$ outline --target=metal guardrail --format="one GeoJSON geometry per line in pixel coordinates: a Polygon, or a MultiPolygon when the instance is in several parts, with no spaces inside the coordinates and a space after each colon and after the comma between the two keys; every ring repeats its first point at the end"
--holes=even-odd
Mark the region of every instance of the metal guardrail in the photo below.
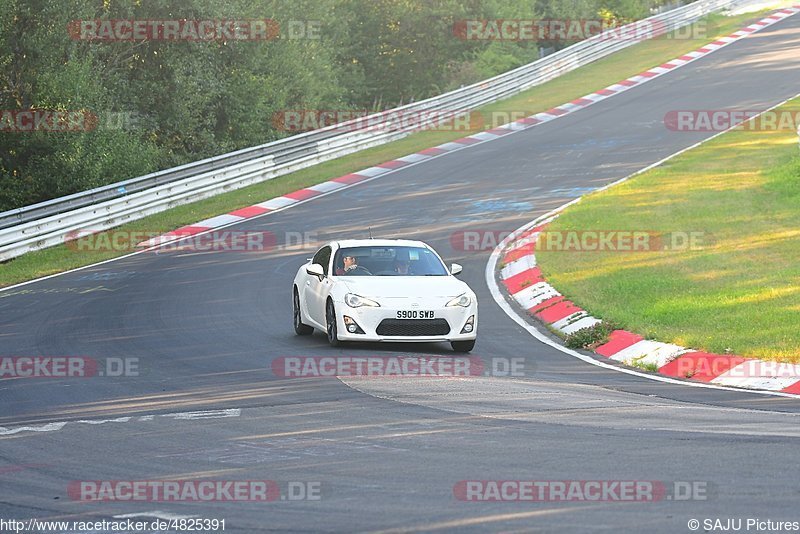
{"type": "MultiPolygon", "coordinates": [[[[14,210],[0,213],[0,262],[32,251],[62,243],[79,231],[108,229],[173,207],[266,180],[345,155],[402,138],[413,132],[391,119],[401,113],[428,111],[469,111],[516,94],[637,43],[637,39],[609,38],[607,34],[601,34],[565,48],[541,59],[486,80],[428,99],[389,110],[363,118],[296,135],[266,144],[222,155],[14,210]],[[370,128],[350,131],[350,125],[368,123],[370,128]]],[[[646,25],[668,32],[689,24],[714,11],[741,5],[749,0],[701,0],[629,25],[626,29],[646,25]]]]}

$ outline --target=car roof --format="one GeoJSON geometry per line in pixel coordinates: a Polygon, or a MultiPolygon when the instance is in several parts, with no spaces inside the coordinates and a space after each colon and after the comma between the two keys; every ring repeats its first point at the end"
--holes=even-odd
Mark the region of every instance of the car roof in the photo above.
{"type": "Polygon", "coordinates": [[[361,247],[375,246],[380,247],[415,247],[430,248],[427,244],[421,241],[400,239],[351,239],[347,240],[342,240],[335,242],[340,248],[361,247]]]}

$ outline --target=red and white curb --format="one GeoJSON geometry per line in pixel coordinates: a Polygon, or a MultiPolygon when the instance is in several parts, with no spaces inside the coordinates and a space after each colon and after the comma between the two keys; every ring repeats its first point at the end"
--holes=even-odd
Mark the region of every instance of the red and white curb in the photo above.
{"type": "MultiPolygon", "coordinates": [[[[138,248],[150,248],[284,209],[318,196],[322,196],[353,185],[380,177],[397,170],[475,145],[491,141],[515,132],[525,130],[570,114],[650,81],[698,59],[799,12],[800,4],[793,7],[777,11],[769,16],[740,30],[672,60],[573,101],[492,129],[446,143],[312,186],[257,204],[214,217],[171,231],[138,244],[138,248]]],[[[582,327],[589,323],[580,318],[563,326],[573,330],[578,324],[582,327]]]]}
{"type": "MultiPolygon", "coordinates": [[[[606,343],[595,348],[596,354],[630,366],[655,368],[659,374],[675,378],[693,380],[711,384],[794,394],[800,394],[800,365],[754,359],[737,356],[706,353],[677,345],[646,339],[634,333],[623,330],[614,330],[606,343]]],[[[530,315],[564,336],[595,325],[601,322],[560,293],[544,279],[535,257],[536,240],[543,228],[556,217],[550,217],[530,228],[526,226],[516,232],[507,243],[498,248],[500,261],[497,274],[508,295],[530,315]]]]}

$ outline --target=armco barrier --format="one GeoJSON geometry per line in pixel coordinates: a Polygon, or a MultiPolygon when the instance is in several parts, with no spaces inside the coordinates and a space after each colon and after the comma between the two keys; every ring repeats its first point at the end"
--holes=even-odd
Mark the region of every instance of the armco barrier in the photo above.
{"type": "MultiPolygon", "coordinates": [[[[329,160],[405,137],[412,132],[391,120],[394,114],[425,111],[471,110],[516,94],[637,43],[636,39],[615,39],[601,34],[575,44],[534,62],[486,80],[428,99],[376,114],[369,118],[370,130],[349,130],[348,122],[323,128],[259,146],[199,161],[34,205],[0,213],[0,262],[32,251],[59,244],[79,230],[111,228],[173,207],[266,180],[329,160]],[[387,127],[374,127],[383,122],[387,127]]],[[[749,3],[754,0],[701,0],[633,24],[649,24],[667,32],[687,25],[712,12],[749,3]]]]}

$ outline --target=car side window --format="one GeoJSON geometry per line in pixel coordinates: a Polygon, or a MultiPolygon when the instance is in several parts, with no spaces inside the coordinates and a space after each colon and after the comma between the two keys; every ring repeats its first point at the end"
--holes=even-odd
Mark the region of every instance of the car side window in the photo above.
{"type": "Polygon", "coordinates": [[[315,254],[311,262],[322,265],[324,274],[328,275],[329,266],[331,254],[332,251],[330,246],[324,246],[315,254]]]}

